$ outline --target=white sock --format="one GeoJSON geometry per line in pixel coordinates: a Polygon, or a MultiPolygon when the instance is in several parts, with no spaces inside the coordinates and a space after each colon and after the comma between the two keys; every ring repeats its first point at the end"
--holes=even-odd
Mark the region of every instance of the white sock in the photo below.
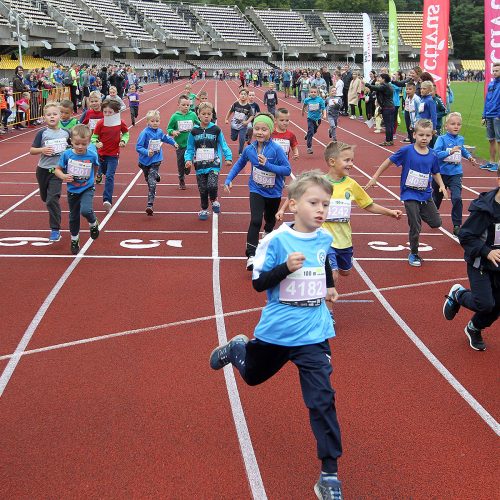
{"type": "Polygon", "coordinates": [[[73,236],[72,234],[71,236],[71,240],[74,241],[75,241],[79,239],[79,235],[73,236]]]}

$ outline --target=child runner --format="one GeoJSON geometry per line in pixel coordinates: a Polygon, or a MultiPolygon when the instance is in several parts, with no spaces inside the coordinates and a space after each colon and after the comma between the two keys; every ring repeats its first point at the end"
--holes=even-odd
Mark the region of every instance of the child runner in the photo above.
{"type": "Polygon", "coordinates": [[[448,198],[447,191],[440,174],[437,156],[428,146],[432,139],[434,126],[430,120],[420,118],[415,125],[415,143],[403,147],[383,162],[365,187],[365,189],[376,185],[378,179],[390,165],[401,166],[401,199],[404,203],[409,225],[409,233],[410,253],[408,259],[409,265],[417,267],[421,266],[422,260],[418,253],[422,219],[432,228],[437,228],[441,226],[441,218],[432,197],[430,178],[434,179],[439,186],[440,191],[447,200],[448,198]]]}
{"type": "Polygon", "coordinates": [[[308,128],[305,138],[307,142],[307,154],[313,154],[312,143],[313,137],[316,133],[321,122],[321,118],[326,119],[325,106],[325,102],[318,94],[318,88],[314,86],[311,86],[309,92],[309,96],[303,101],[302,116],[307,108],[307,124],[308,128]]]}
{"type": "Polygon", "coordinates": [[[139,94],[136,90],[136,87],[133,83],[129,88],[127,95],[129,102],[130,111],[131,119],[132,126],[135,126],[135,121],[138,116],[139,108],[139,98],[140,100],[139,94]]]}
{"type": "Polygon", "coordinates": [[[432,96],[433,87],[433,83],[430,81],[424,81],[421,85],[421,102],[419,108],[419,119],[427,119],[432,122],[433,130],[433,136],[429,146],[432,148],[437,138],[437,113],[436,104],[432,96]]]}
{"type": "Polygon", "coordinates": [[[489,143],[489,162],[480,167],[494,172],[498,171],[498,165],[500,162],[500,62],[495,62],[492,67],[492,78],[488,86],[485,98],[484,109],[482,115],[482,124],[486,126],[486,132],[489,143]]]}
{"type": "Polygon", "coordinates": [[[190,102],[189,97],[185,94],[181,94],[178,99],[178,111],[174,113],[171,117],[167,127],[167,133],[174,138],[179,147],[176,152],[177,156],[177,163],[179,183],[179,189],[186,190],[185,178],[190,172],[190,168],[186,167],[184,157],[187,145],[188,136],[196,123],[197,126],[200,122],[194,111],[190,111],[190,102]]]}
{"type": "Polygon", "coordinates": [[[78,119],[75,117],[73,117],[73,105],[72,101],[68,100],[61,100],[59,107],[60,115],[59,128],[66,130],[70,130],[79,123],[78,119]]]}
{"type": "Polygon", "coordinates": [[[102,104],[102,109],[104,118],[96,124],[92,137],[92,142],[94,142],[98,151],[100,166],[98,176],[104,174],[106,177],[103,195],[103,206],[105,210],[109,212],[112,206],[112,199],[114,188],[114,178],[118,163],[120,151],[120,147],[125,147],[130,138],[127,126],[121,119],[120,114],[120,104],[116,99],[110,100],[105,99],[102,104]]]}
{"type": "Polygon", "coordinates": [[[60,227],[61,225],[61,210],[59,201],[61,196],[62,182],[54,173],[58,163],[60,155],[67,149],[69,136],[68,131],[59,128],[60,114],[60,109],[58,104],[54,102],[49,102],[43,107],[44,119],[47,126],[46,128],[39,130],[33,141],[30,151],[30,155],[40,155],[40,159],[37,166],[36,175],[39,187],[41,200],[46,204],[49,215],[50,234],[49,241],[55,242],[61,239],[60,227]]]}
{"type": "Polygon", "coordinates": [[[406,83],[406,96],[404,104],[404,114],[405,122],[407,130],[407,138],[404,139],[403,142],[414,143],[413,135],[415,124],[419,117],[419,110],[421,102],[420,97],[416,95],[416,85],[412,82],[406,83]]]}
{"type": "Polygon", "coordinates": [[[88,125],[92,133],[98,121],[104,117],[101,107],[102,102],[101,95],[99,91],[92,91],[89,96],[89,107],[80,119],[80,123],[88,125]]]}
{"type": "Polygon", "coordinates": [[[89,221],[90,229],[90,235],[91,239],[97,239],[99,235],[98,221],[93,210],[94,186],[94,169],[99,163],[98,157],[95,151],[89,148],[92,134],[88,126],[79,123],[71,131],[72,148],[67,150],[61,155],[55,174],[61,180],[67,182],[69,212],[69,225],[71,237],[71,254],[76,255],[79,251],[80,215],[89,221]]]}
{"type": "MultiPolygon", "coordinates": [[[[464,146],[464,137],[459,135],[462,124],[462,118],[460,113],[454,112],[448,115],[445,122],[446,134],[438,137],[434,146],[434,151],[437,155],[439,162],[440,172],[444,185],[449,189],[451,194],[452,210],[451,215],[453,227],[453,235],[458,236],[462,222],[462,215],[463,205],[461,196],[462,190],[462,178],[463,174],[462,163],[462,156],[477,165],[476,161],[464,146]]],[[[433,199],[439,211],[443,196],[437,183],[433,180],[432,184],[433,192],[433,199]]]]}
{"type": "Polygon", "coordinates": [[[197,98],[196,94],[192,92],[192,85],[189,83],[187,83],[184,88],[184,94],[188,96],[189,102],[189,110],[194,112],[196,104],[196,98],[197,98]]]}
{"type": "MultiPolygon", "coordinates": [[[[342,96],[337,96],[337,89],[333,85],[330,89],[329,96],[325,99],[326,112],[329,124],[329,136],[335,143],[337,140],[336,131],[338,124],[338,119],[342,105],[342,96]]],[[[341,82],[343,80],[338,80],[341,82]]]]}
{"type": "Polygon", "coordinates": [[[288,130],[289,123],[290,119],[288,110],[284,108],[278,108],[275,119],[275,129],[271,135],[272,140],[280,145],[289,159],[290,151],[292,151],[292,159],[297,160],[299,157],[298,141],[294,133],[288,130]]]}
{"type": "Polygon", "coordinates": [[[178,149],[178,144],[170,137],[164,134],[160,127],[160,114],[158,110],[149,110],[146,115],[147,126],[140,134],[137,140],[136,146],[136,150],[139,154],[139,168],[143,171],[144,177],[148,186],[148,197],[146,211],[147,216],[152,216],[154,212],[153,208],[156,192],[156,185],[160,180],[159,169],[163,158],[162,143],[166,143],[171,145],[178,149]]]}
{"type": "Polygon", "coordinates": [[[242,155],[232,168],[227,177],[224,186],[227,192],[231,190],[233,180],[249,161],[252,169],[249,179],[251,218],[247,235],[246,251],[247,261],[247,270],[252,270],[255,253],[259,239],[259,235],[263,217],[265,221],[264,234],[270,233],[274,228],[276,221],[275,216],[278,210],[284,186],[284,178],[292,173],[290,164],[281,146],[270,140],[274,127],[273,116],[261,113],[254,118],[254,142],[246,147],[242,155]]]}
{"type": "MultiPolygon", "coordinates": [[[[249,90],[248,93],[248,102],[250,105],[252,109],[253,115],[254,116],[261,112],[259,104],[255,101],[255,91],[249,90]]],[[[247,130],[246,139],[247,144],[250,144],[252,140],[253,132],[253,127],[251,119],[248,124],[247,130]]]]}
{"type": "Polygon", "coordinates": [[[276,91],[275,92],[275,87],[274,83],[270,83],[269,88],[264,94],[263,98],[263,102],[267,107],[268,113],[274,116],[276,111],[276,107],[278,104],[278,95],[276,91]]]}
{"type": "Polygon", "coordinates": [[[470,289],[466,289],[458,283],[452,286],[443,307],[444,317],[448,320],[453,320],[462,305],[475,313],[464,329],[469,341],[470,346],[475,350],[484,351],[486,346],[482,337],[482,330],[491,326],[500,316],[500,172],[497,170],[497,186],[494,190],[480,194],[478,198],[472,202],[469,209],[470,215],[463,225],[459,233],[459,240],[465,252],[470,289]]]}
{"type": "Polygon", "coordinates": [[[321,462],[321,474],[313,489],[319,499],[342,499],[341,483],[338,479],[338,460],[342,454],[341,435],[336,413],[334,392],[330,380],[332,369],[329,339],[336,335],[325,302],[334,302],[338,297],[326,255],[333,238],[319,227],[325,219],[332,191],[331,185],[318,170],[303,174],[289,186],[288,195],[295,222],[283,225],[262,241],[257,250],[252,279],[254,288],[258,291],[267,291],[267,301],[251,341],[244,335],[238,335],[225,345],[215,348],[210,357],[211,369],[218,370],[231,363],[237,368],[244,381],[249,385],[258,385],[276,374],[289,360],[298,367],[304,402],[308,409],[311,427],[317,443],[317,455],[321,462]]]}
{"type": "Polygon", "coordinates": [[[106,96],[106,100],[113,100],[119,103],[120,107],[119,112],[123,112],[126,108],[126,106],[122,99],[118,94],[117,88],[114,86],[110,86],[109,89],[109,94],[110,95],[106,96]]]}
{"type": "Polygon", "coordinates": [[[234,141],[239,140],[238,154],[241,156],[245,145],[248,124],[251,122],[253,115],[253,111],[252,107],[248,102],[248,92],[245,88],[239,91],[239,97],[238,101],[234,102],[230,109],[228,111],[225,118],[225,124],[229,123],[229,119],[232,113],[233,115],[231,121],[231,140],[234,141]]]}
{"type": "MultiPolygon", "coordinates": [[[[207,91],[203,90],[201,90],[198,94],[197,99],[198,97],[199,104],[210,101],[209,100],[207,91]]],[[[212,119],[212,123],[216,124],[217,122],[217,114],[215,108],[213,108],[212,119]]],[[[195,108],[195,113],[198,117],[198,112],[199,106],[198,104],[195,108]]]]}
{"type": "Polygon", "coordinates": [[[223,134],[220,128],[212,122],[213,105],[207,101],[199,104],[198,114],[200,122],[199,126],[194,127],[188,137],[187,148],[185,154],[186,166],[190,168],[194,165],[201,202],[201,210],[198,215],[200,220],[207,220],[209,215],[208,202],[210,198],[213,213],[220,213],[220,204],[217,199],[219,176],[223,154],[228,168],[232,165],[232,153],[226,142],[223,134]]]}
{"type": "Polygon", "coordinates": [[[443,118],[447,115],[448,111],[440,96],[436,93],[437,89],[436,85],[434,83],[433,86],[431,95],[436,105],[436,140],[441,134],[443,118]]]}

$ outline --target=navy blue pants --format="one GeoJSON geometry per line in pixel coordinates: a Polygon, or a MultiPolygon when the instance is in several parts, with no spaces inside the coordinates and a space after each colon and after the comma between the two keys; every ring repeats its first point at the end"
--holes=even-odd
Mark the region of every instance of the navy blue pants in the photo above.
{"type": "Polygon", "coordinates": [[[317,121],[316,121],[309,118],[307,120],[308,128],[306,138],[307,144],[307,148],[311,148],[312,147],[312,143],[313,137],[316,133],[320,124],[321,124],[321,118],[317,121]]]}
{"type": "Polygon", "coordinates": [[[456,301],[461,305],[475,313],[471,320],[475,328],[481,330],[491,326],[500,316],[500,272],[483,272],[469,264],[467,264],[467,271],[471,288],[459,294],[456,301]]]}
{"type": "Polygon", "coordinates": [[[335,402],[335,393],[331,385],[330,376],[333,370],[331,364],[331,351],[328,341],[309,345],[290,347],[281,346],[264,342],[254,338],[246,346],[239,344],[231,351],[231,362],[239,371],[244,381],[249,385],[257,385],[264,382],[275,374],[289,361],[293,362],[298,368],[301,387],[304,401],[309,411],[310,423],[317,442],[317,451],[318,457],[322,462],[322,472],[337,473],[337,459],[342,455],[341,435],[336,413],[335,402]]]}
{"type": "Polygon", "coordinates": [[[390,108],[382,108],[382,115],[384,122],[385,130],[386,142],[392,142],[394,137],[394,121],[396,117],[395,112],[395,108],[394,107],[390,108]]]}
{"type": "MultiPolygon", "coordinates": [[[[462,174],[452,175],[441,174],[444,184],[450,191],[451,195],[452,209],[451,216],[453,225],[462,226],[462,216],[463,204],[461,195],[462,191],[462,174]]],[[[439,209],[444,195],[439,190],[439,186],[433,178],[432,183],[433,192],[432,195],[437,208],[439,209]]]]}

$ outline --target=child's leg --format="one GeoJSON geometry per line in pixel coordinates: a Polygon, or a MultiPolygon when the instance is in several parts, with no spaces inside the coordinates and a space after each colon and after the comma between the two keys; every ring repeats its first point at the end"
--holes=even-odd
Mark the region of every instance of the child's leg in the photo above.
{"type": "Polygon", "coordinates": [[[331,385],[330,378],[332,372],[330,347],[327,340],[321,343],[290,348],[290,360],[298,367],[303,398],[309,412],[311,426],[317,442],[317,451],[318,457],[322,462],[322,472],[331,473],[338,473],[337,460],[342,454],[341,434],[336,412],[335,401],[335,393],[331,385]]]}
{"type": "Polygon", "coordinates": [[[184,185],[185,167],[185,163],[184,156],[186,149],[187,148],[183,148],[179,147],[176,151],[177,164],[178,172],[178,176],[180,185],[184,185]]]}
{"type": "Polygon", "coordinates": [[[230,137],[233,142],[237,140],[239,135],[239,130],[231,127],[230,132],[230,137]]]}
{"type": "Polygon", "coordinates": [[[218,172],[214,171],[210,171],[208,174],[207,186],[208,194],[209,198],[212,203],[217,200],[218,194],[218,188],[219,176],[218,172]]]}
{"type": "Polygon", "coordinates": [[[315,121],[308,118],[307,121],[307,131],[306,140],[307,148],[311,148],[312,146],[312,139],[315,133],[315,121]]]}
{"type": "Polygon", "coordinates": [[[146,183],[148,182],[148,178],[149,170],[150,166],[139,163],[138,165],[141,170],[142,170],[146,183]]]}
{"type": "Polygon", "coordinates": [[[67,197],[68,201],[69,209],[69,226],[70,232],[72,239],[76,239],[78,237],[80,229],[80,223],[81,201],[81,195],[76,193],[68,193],[67,197]]]}
{"type": "Polygon", "coordinates": [[[250,124],[247,128],[246,136],[246,140],[249,145],[252,140],[253,134],[253,128],[250,124]]]}
{"type": "Polygon", "coordinates": [[[404,204],[407,215],[408,222],[409,228],[409,234],[410,252],[413,254],[418,254],[419,240],[419,235],[421,231],[421,226],[420,203],[415,200],[406,200],[404,204]]]}
{"type": "Polygon", "coordinates": [[[356,114],[355,110],[356,106],[354,104],[350,104],[350,112],[351,116],[356,116],[356,114]]]}
{"type": "Polygon", "coordinates": [[[103,195],[103,201],[106,202],[112,203],[112,199],[114,190],[114,180],[115,174],[118,164],[118,157],[107,156],[106,159],[107,168],[106,166],[106,177],[104,190],[103,195]]]}
{"type": "MultiPolygon", "coordinates": [[[[433,178],[431,183],[432,187],[432,197],[435,204],[438,210],[439,210],[441,204],[444,196],[444,194],[440,192],[439,187],[439,186],[433,178]]],[[[447,186],[444,175],[442,175],[443,181],[445,185],[446,186],[447,186]]]]}
{"type": "Polygon", "coordinates": [[[462,218],[463,204],[461,196],[462,192],[462,175],[454,175],[449,177],[446,184],[449,189],[451,194],[452,210],[451,214],[452,222],[454,226],[462,226],[462,218]]]}
{"type": "Polygon", "coordinates": [[[245,146],[245,143],[247,131],[247,127],[246,126],[241,128],[238,132],[239,140],[239,144],[238,153],[241,155],[245,146]]]}
{"type": "Polygon", "coordinates": [[[79,203],[80,207],[79,206],[81,216],[85,218],[91,226],[95,223],[97,219],[94,210],[93,211],[94,188],[92,187],[83,192],[79,194],[80,199],[79,203]]]}
{"type": "Polygon", "coordinates": [[[358,102],[358,106],[359,116],[361,117],[363,116],[362,109],[362,105],[363,99],[359,99],[358,102]]]}
{"type": "Polygon", "coordinates": [[[264,227],[264,232],[269,233],[274,229],[276,222],[276,213],[278,212],[280,203],[282,198],[265,198],[264,219],[265,222],[264,227]]]}
{"type": "Polygon", "coordinates": [[[51,229],[59,230],[61,223],[61,214],[60,201],[62,186],[62,181],[58,178],[53,173],[49,173],[49,176],[47,180],[46,204],[49,214],[49,223],[51,229]]]}
{"type": "Polygon", "coordinates": [[[160,162],[155,162],[149,166],[148,177],[147,175],[148,193],[148,200],[147,205],[151,207],[154,205],[158,175],[159,165],[160,167],[160,162]]]}
{"type": "Polygon", "coordinates": [[[198,187],[200,195],[201,209],[206,211],[208,208],[208,174],[197,174],[196,177],[198,187]]]}
{"type": "Polygon", "coordinates": [[[246,252],[246,257],[254,256],[258,244],[259,234],[261,228],[263,216],[265,208],[265,198],[259,194],[251,192],[249,197],[250,205],[251,218],[247,235],[246,252]]]}
{"type": "Polygon", "coordinates": [[[432,228],[439,228],[442,224],[442,220],[436,206],[434,202],[431,197],[431,199],[424,203],[420,203],[420,213],[421,219],[425,222],[432,228]]]}

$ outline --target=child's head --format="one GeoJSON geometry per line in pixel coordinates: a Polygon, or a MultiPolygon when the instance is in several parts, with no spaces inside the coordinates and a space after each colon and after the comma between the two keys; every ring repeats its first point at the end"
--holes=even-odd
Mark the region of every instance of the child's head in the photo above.
{"type": "Polygon", "coordinates": [[[186,83],[184,89],[186,92],[190,93],[192,88],[191,84],[190,83],[186,83]]]}
{"type": "Polygon", "coordinates": [[[318,95],[318,88],[314,86],[311,86],[309,90],[309,96],[312,97],[317,97],[318,95]]]}
{"type": "Polygon", "coordinates": [[[276,113],[275,122],[277,131],[282,132],[283,132],[287,131],[289,124],[290,119],[289,115],[289,111],[285,108],[279,108],[276,113]]]}
{"type": "Polygon", "coordinates": [[[28,92],[23,92],[22,94],[22,98],[28,101],[30,101],[31,97],[31,94],[28,92]]]}
{"type": "Polygon", "coordinates": [[[207,102],[208,100],[208,93],[205,91],[203,90],[198,93],[197,97],[200,103],[203,102],[207,102]]]}
{"type": "Polygon", "coordinates": [[[206,101],[201,103],[200,104],[198,108],[198,116],[202,125],[206,126],[211,122],[213,115],[213,106],[210,102],[206,101]]]}
{"type": "Polygon", "coordinates": [[[415,129],[414,133],[415,141],[416,145],[424,149],[429,144],[432,139],[433,133],[433,124],[431,120],[427,119],[419,119],[415,124],[415,129]]]}
{"type": "Polygon", "coordinates": [[[262,143],[269,140],[274,129],[274,117],[268,113],[260,113],[255,116],[253,123],[253,136],[257,142],[262,143]]]}
{"type": "Polygon", "coordinates": [[[190,106],[190,100],[187,94],[181,94],[178,99],[178,107],[179,111],[183,114],[187,114],[189,110],[190,106]]]}
{"type": "Polygon", "coordinates": [[[406,90],[407,96],[411,98],[415,95],[416,87],[414,83],[410,82],[406,84],[406,90]]]}
{"type": "Polygon", "coordinates": [[[331,183],[326,179],[320,169],[301,173],[288,187],[289,209],[294,214],[295,220],[295,230],[303,232],[312,232],[321,226],[325,220],[328,210],[331,196],[333,191],[331,183]]]}
{"type": "Polygon", "coordinates": [[[120,107],[121,109],[120,103],[115,100],[111,99],[105,99],[102,103],[102,111],[104,116],[111,116],[115,114],[120,112],[120,107]]]}
{"type": "Polygon", "coordinates": [[[240,102],[246,102],[248,99],[248,91],[245,89],[241,89],[239,92],[239,98],[240,102]]]}
{"type": "Polygon", "coordinates": [[[109,89],[109,95],[113,97],[117,95],[117,88],[114,86],[110,86],[109,89]]]}
{"type": "Polygon", "coordinates": [[[95,111],[100,111],[101,109],[101,95],[99,91],[92,91],[89,95],[89,107],[95,111]]]}
{"type": "Polygon", "coordinates": [[[146,121],[148,125],[149,126],[154,129],[158,128],[160,124],[160,114],[159,110],[150,110],[145,114],[146,121]]]}
{"type": "Polygon", "coordinates": [[[250,103],[254,103],[255,99],[255,92],[250,90],[248,93],[248,100],[250,103]]]}
{"type": "Polygon", "coordinates": [[[448,133],[454,135],[458,135],[462,125],[462,115],[457,112],[452,112],[447,115],[445,123],[445,127],[448,133]]]}
{"type": "Polygon", "coordinates": [[[424,96],[430,95],[432,91],[433,87],[433,83],[430,81],[425,81],[421,83],[421,95],[424,96]]]}
{"type": "Polygon", "coordinates": [[[43,114],[45,122],[49,128],[57,128],[60,118],[60,109],[58,103],[54,102],[47,102],[43,109],[43,114]]]}
{"type": "Polygon", "coordinates": [[[329,90],[329,94],[332,98],[333,97],[336,95],[336,90],[335,86],[332,85],[329,90]]]}
{"type": "Polygon", "coordinates": [[[82,124],[78,124],[71,129],[71,142],[73,151],[78,155],[82,155],[86,153],[91,140],[92,133],[90,129],[87,125],[82,124]]]}
{"type": "Polygon", "coordinates": [[[324,157],[329,169],[329,173],[332,177],[341,178],[349,175],[349,171],[353,165],[354,151],[355,146],[341,142],[335,142],[331,141],[326,147],[324,153],[324,157]]]}
{"type": "Polygon", "coordinates": [[[73,112],[73,105],[72,101],[65,99],[60,102],[59,108],[60,106],[60,118],[62,121],[66,121],[70,120],[73,112]]]}
{"type": "Polygon", "coordinates": [[[129,92],[135,92],[136,90],[136,86],[133,84],[132,83],[129,87],[129,92]]]}

